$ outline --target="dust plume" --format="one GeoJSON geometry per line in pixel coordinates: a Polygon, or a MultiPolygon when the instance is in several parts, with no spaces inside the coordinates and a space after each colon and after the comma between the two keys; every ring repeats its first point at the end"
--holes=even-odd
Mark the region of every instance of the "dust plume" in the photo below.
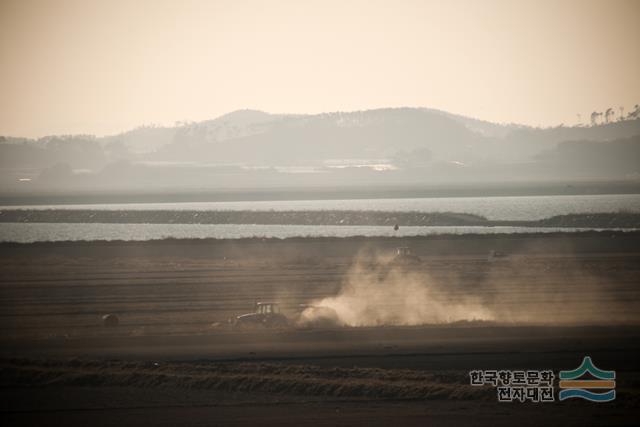
{"type": "Polygon", "coordinates": [[[447,283],[435,280],[425,271],[412,269],[396,258],[375,255],[371,257],[358,256],[349,270],[337,295],[319,300],[302,312],[301,323],[315,323],[330,320],[340,325],[347,326],[418,325],[427,324],[439,324],[460,321],[494,320],[494,315],[490,310],[482,305],[477,297],[448,293],[447,283]]]}

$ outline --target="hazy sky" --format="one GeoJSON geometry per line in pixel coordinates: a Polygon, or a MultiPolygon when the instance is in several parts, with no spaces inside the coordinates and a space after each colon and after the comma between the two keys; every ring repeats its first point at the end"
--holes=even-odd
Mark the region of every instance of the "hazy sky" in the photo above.
{"type": "Polygon", "coordinates": [[[272,112],[306,113],[402,106],[425,106],[499,122],[551,125],[577,122],[577,112],[585,118],[592,110],[623,105],[628,109],[640,101],[640,1],[396,1],[285,1],[218,1],[104,0],[56,1],[0,0],[0,135],[35,136],[57,133],[114,133],[147,123],[171,124],[179,120],[204,120],[241,108],[254,108],[272,112]]]}

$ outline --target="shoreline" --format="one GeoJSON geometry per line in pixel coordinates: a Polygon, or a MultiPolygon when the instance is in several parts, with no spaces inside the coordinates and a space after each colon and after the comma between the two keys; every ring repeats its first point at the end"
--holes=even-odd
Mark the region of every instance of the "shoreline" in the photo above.
{"type": "MultiPolygon", "coordinates": [[[[538,232],[516,233],[466,233],[462,234],[446,233],[427,235],[397,236],[370,236],[358,235],[342,237],[330,236],[301,236],[278,238],[280,237],[262,237],[216,238],[212,237],[196,238],[176,238],[172,237],[144,240],[108,240],[104,239],[86,240],[67,240],[26,242],[0,241],[0,249],[16,247],[57,246],[134,246],[147,245],[152,246],[175,245],[258,244],[316,243],[320,244],[343,243],[352,242],[362,245],[386,243],[390,244],[421,243],[427,242],[476,240],[483,241],[512,241],[517,240],[540,239],[547,241],[555,239],[571,240],[576,239],[611,239],[620,238],[633,240],[640,239],[640,230],[636,229],[629,230],[591,230],[564,232],[560,231],[542,233],[538,232]]],[[[615,244],[621,244],[618,240],[615,244]]]]}
{"type": "Polygon", "coordinates": [[[214,224],[297,225],[338,226],[412,226],[437,227],[441,226],[528,227],[581,228],[640,228],[640,213],[633,212],[603,213],[587,213],[558,215],[536,220],[491,220],[479,215],[455,212],[383,211],[341,210],[297,211],[244,211],[146,210],[98,210],[48,209],[44,210],[30,209],[0,209],[0,223],[47,223],[120,224],[195,224],[210,225],[214,224]]]}
{"type": "Polygon", "coordinates": [[[230,201],[307,200],[386,198],[434,198],[467,197],[534,196],[631,194],[640,194],[640,183],[636,180],[595,180],[575,179],[573,180],[559,180],[509,183],[501,182],[488,182],[480,183],[470,182],[427,184],[410,183],[380,186],[375,188],[368,186],[356,185],[337,187],[320,186],[302,189],[295,186],[284,187],[244,188],[215,188],[203,189],[171,188],[164,190],[150,190],[145,188],[88,190],[80,189],[65,191],[34,189],[28,193],[17,190],[4,189],[0,191],[0,205],[9,205],[72,204],[89,202],[97,204],[112,203],[203,202],[230,201]]]}

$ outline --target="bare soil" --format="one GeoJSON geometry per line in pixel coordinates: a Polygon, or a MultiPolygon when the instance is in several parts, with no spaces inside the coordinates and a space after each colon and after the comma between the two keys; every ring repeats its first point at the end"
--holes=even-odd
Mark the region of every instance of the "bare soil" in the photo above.
{"type": "Polygon", "coordinates": [[[213,241],[109,242],[0,245],[0,396],[2,425],[247,425],[298,425],[303,422],[321,425],[543,425],[635,425],[640,393],[640,368],[637,363],[640,346],[640,235],[633,233],[591,233],[584,235],[477,236],[397,239],[313,239],[213,241]],[[291,318],[300,310],[299,305],[339,293],[356,257],[391,253],[396,246],[410,246],[421,262],[407,267],[435,282],[434,294],[445,301],[473,297],[497,315],[492,321],[466,321],[425,325],[236,331],[227,325],[228,318],[250,311],[255,300],[276,300],[291,318]],[[573,401],[549,403],[497,403],[493,387],[470,387],[468,373],[472,369],[573,369],[589,354],[599,368],[617,371],[617,400],[607,404],[573,401]],[[102,315],[114,312],[121,322],[117,328],[103,327],[102,315]],[[503,252],[506,257],[488,258],[490,250],[503,252]]]}

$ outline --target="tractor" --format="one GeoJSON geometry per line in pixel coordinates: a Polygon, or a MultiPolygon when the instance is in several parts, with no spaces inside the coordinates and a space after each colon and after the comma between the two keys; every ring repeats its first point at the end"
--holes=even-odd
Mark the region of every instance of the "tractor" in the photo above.
{"type": "Polygon", "coordinates": [[[395,256],[393,260],[394,264],[399,265],[412,265],[419,264],[421,260],[418,256],[412,254],[409,247],[397,247],[395,256]]]}
{"type": "Polygon", "coordinates": [[[236,317],[234,324],[235,327],[242,328],[254,328],[258,327],[271,328],[279,328],[289,326],[289,321],[287,317],[281,313],[278,304],[273,302],[256,302],[254,312],[241,315],[236,317]]]}

